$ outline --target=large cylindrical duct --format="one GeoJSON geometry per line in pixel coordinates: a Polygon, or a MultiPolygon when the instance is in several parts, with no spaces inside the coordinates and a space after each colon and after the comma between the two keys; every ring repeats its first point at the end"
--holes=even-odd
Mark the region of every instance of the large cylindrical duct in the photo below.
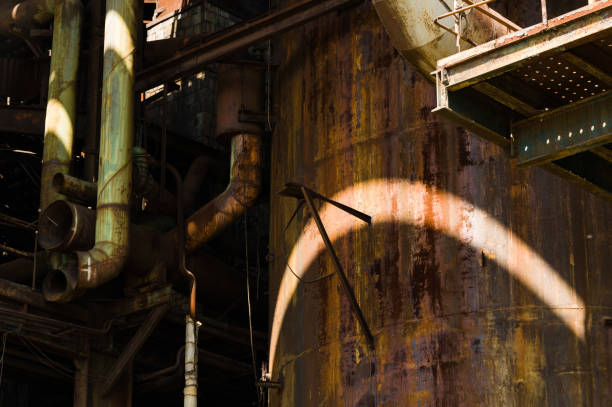
{"type": "Polygon", "coordinates": [[[323,18],[286,35],[277,45],[279,59],[274,102],[279,108],[271,152],[270,290],[271,310],[270,380],[282,382],[282,389],[269,389],[270,406],[476,406],[609,405],[612,401],[612,376],[609,331],[601,318],[612,313],[612,280],[608,277],[612,256],[609,249],[612,205],[541,169],[517,170],[499,147],[439,120],[430,114],[437,101],[430,81],[396,52],[372,5],[366,4],[323,18]],[[276,195],[287,181],[297,181],[330,198],[373,216],[371,226],[323,202],[320,208],[321,217],[375,339],[375,351],[371,353],[314,222],[307,212],[300,213],[285,231],[297,200],[276,195]]]}
{"type": "MultiPolygon", "coordinates": [[[[261,186],[262,148],[261,134],[263,130],[261,124],[244,123],[239,120],[241,110],[261,112],[263,108],[264,82],[263,71],[259,65],[245,62],[239,65],[221,65],[218,72],[217,111],[217,137],[222,141],[230,140],[230,178],[226,190],[189,216],[186,221],[186,249],[189,253],[201,247],[232,223],[239,219],[246,209],[254,204],[259,195],[261,186]]],[[[168,235],[173,241],[178,241],[175,230],[168,235]]]]}
{"type": "MultiPolygon", "coordinates": [[[[76,122],[76,93],[82,17],[83,12],[81,0],[65,0],[61,1],[33,1],[20,3],[20,7],[37,10],[35,15],[44,14],[41,10],[45,10],[53,15],[53,36],[48,95],[48,99],[46,111],[43,156],[41,179],[41,209],[45,209],[52,202],[63,197],[52,188],[52,177],[57,173],[68,174],[70,166],[76,122]]],[[[35,12],[31,10],[28,14],[35,12]]]]}
{"type": "MultiPolygon", "coordinates": [[[[398,51],[416,67],[427,75],[436,69],[436,60],[457,53],[457,36],[447,30],[453,31],[457,29],[455,25],[455,16],[451,16],[435,21],[440,16],[448,14],[456,3],[459,8],[477,3],[481,0],[468,1],[440,0],[371,0],[384,26],[392,44],[398,51]]],[[[459,47],[463,50],[474,45],[479,45],[493,39],[507,34],[519,27],[484,4],[477,10],[472,8],[455,15],[460,19],[459,28],[461,35],[459,47]],[[482,13],[483,8],[487,14],[482,13]]]]}
{"type": "Polygon", "coordinates": [[[104,55],[99,170],[98,169],[95,246],[89,250],[72,255],[59,269],[59,273],[49,273],[42,291],[48,301],[67,301],[82,293],[88,288],[96,287],[116,277],[125,263],[129,248],[130,212],[130,201],[132,190],[132,157],[134,126],[133,118],[134,102],[134,55],[137,33],[137,0],[107,0],[104,40],[104,55]]]}

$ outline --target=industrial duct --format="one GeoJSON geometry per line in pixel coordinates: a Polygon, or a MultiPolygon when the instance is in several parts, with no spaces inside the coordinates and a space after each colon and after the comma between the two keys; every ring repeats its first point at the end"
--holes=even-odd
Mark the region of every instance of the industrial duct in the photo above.
{"type": "Polygon", "coordinates": [[[68,174],[72,153],[74,134],[74,130],[76,126],[76,89],[83,7],[80,0],[44,1],[33,1],[21,2],[15,5],[12,10],[13,22],[21,24],[30,24],[34,21],[42,23],[53,17],[53,36],[52,43],[53,49],[51,57],[47,107],[46,108],[43,156],[41,179],[41,209],[44,209],[52,202],[63,197],[51,188],[52,177],[57,173],[68,174]]]}
{"type": "MultiPolygon", "coordinates": [[[[120,178],[132,173],[128,154],[122,165],[116,164],[112,167],[105,163],[112,159],[117,160],[117,149],[126,147],[116,141],[112,149],[104,148],[104,143],[110,145],[108,129],[103,123],[98,188],[98,203],[96,213],[96,243],[91,250],[70,255],[67,262],[48,273],[43,285],[43,294],[47,300],[65,302],[82,294],[85,289],[95,287],[116,277],[125,263],[133,264],[138,256],[138,267],[129,267],[136,272],[164,261],[172,271],[178,263],[178,228],[162,236],[145,228],[132,225],[132,248],[128,242],[128,232],[122,229],[129,226],[129,191],[126,180],[119,182],[120,178]],[[127,194],[119,199],[102,201],[106,192],[104,185],[127,194]],[[117,168],[114,173],[104,171],[105,168],[117,168]]],[[[261,185],[262,148],[261,126],[239,121],[239,110],[261,111],[263,104],[263,77],[261,68],[255,65],[223,66],[218,75],[218,137],[224,140],[229,139],[231,147],[230,180],[225,191],[196,211],[186,221],[186,249],[187,253],[195,251],[240,217],[248,206],[252,206],[260,193],[261,185]]],[[[47,224],[48,229],[43,243],[46,247],[68,251],[92,245],[91,227],[94,213],[81,206],[67,202],[55,202],[48,210],[56,225],[47,224]]],[[[195,168],[191,173],[206,166],[206,160],[198,159],[192,164],[195,168]]],[[[192,174],[188,179],[189,183],[197,184],[200,178],[192,174]]],[[[104,91],[103,106],[108,109],[108,96],[104,91]]],[[[113,106],[123,109],[125,105],[116,100],[113,106]]],[[[106,116],[112,117],[112,108],[106,116]]],[[[105,74],[105,87],[109,83],[105,74]]],[[[71,180],[67,177],[62,177],[64,181],[71,180]]],[[[123,117],[131,123],[131,118],[123,117]]],[[[105,73],[107,60],[105,55],[105,73]]]]}
{"type": "MultiPolygon", "coordinates": [[[[435,23],[438,17],[447,14],[453,10],[454,0],[373,0],[372,2],[390,38],[393,45],[404,58],[414,65],[429,78],[431,72],[436,69],[437,60],[458,52],[456,35],[452,34],[435,23]]],[[[519,27],[498,13],[491,9],[485,4],[477,8],[472,8],[457,14],[460,19],[461,49],[469,48],[474,44],[478,45],[509,33],[519,27]]],[[[454,31],[454,18],[451,16],[437,22],[454,31]]],[[[479,1],[458,0],[458,7],[470,6],[479,1]]]]}
{"type": "Polygon", "coordinates": [[[59,268],[48,274],[43,286],[43,293],[48,301],[66,302],[90,288],[98,286],[115,278],[121,270],[127,258],[129,247],[130,213],[130,200],[132,189],[133,109],[134,61],[133,55],[135,50],[137,27],[136,10],[137,4],[136,0],[107,0],[104,39],[104,58],[102,96],[102,116],[96,214],[95,243],[92,249],[70,255],[59,268]]]}

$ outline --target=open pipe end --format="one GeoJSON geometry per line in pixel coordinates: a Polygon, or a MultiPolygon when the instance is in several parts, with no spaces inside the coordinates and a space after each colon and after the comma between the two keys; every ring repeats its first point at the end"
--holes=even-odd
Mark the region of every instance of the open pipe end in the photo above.
{"type": "MultiPolygon", "coordinates": [[[[44,249],[51,250],[58,250],[72,239],[72,225],[74,216],[67,201],[59,200],[50,204],[41,214],[39,222],[39,243],[44,249]]],[[[54,182],[55,185],[55,177],[54,182]]]]}
{"type": "Polygon", "coordinates": [[[95,220],[95,212],[85,207],[63,200],[57,200],[49,205],[41,214],[39,222],[39,243],[44,249],[61,251],[82,250],[91,248],[94,242],[95,220]]]}
{"type": "Polygon", "coordinates": [[[63,173],[57,173],[53,176],[52,181],[52,185],[55,190],[59,192],[61,192],[64,188],[65,182],[65,177],[63,173]]]}
{"type": "Polygon", "coordinates": [[[79,296],[78,281],[78,257],[74,254],[67,257],[65,262],[58,268],[51,270],[45,277],[43,281],[42,290],[43,295],[46,301],[63,303],[68,302],[79,296]]]}

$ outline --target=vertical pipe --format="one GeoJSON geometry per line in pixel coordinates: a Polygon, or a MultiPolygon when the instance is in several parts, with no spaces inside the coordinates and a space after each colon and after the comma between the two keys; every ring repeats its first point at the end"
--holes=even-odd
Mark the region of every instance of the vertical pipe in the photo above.
{"type": "Polygon", "coordinates": [[[83,358],[81,359],[75,359],[74,390],[73,403],[73,407],[88,407],[88,390],[89,368],[89,358],[83,358]]]}
{"type": "Polygon", "coordinates": [[[53,176],[57,173],[68,174],[72,152],[76,117],[76,91],[77,73],[79,58],[80,34],[83,10],[80,0],[65,0],[54,6],[54,23],[47,106],[46,111],[41,186],[41,209],[44,210],[48,204],[64,197],[51,187],[53,176]]]}
{"type": "Polygon", "coordinates": [[[84,174],[86,181],[95,182],[98,163],[98,149],[100,114],[100,69],[102,58],[103,32],[104,27],[103,18],[103,5],[102,1],[90,1],[91,23],[89,39],[90,43],[89,51],[88,84],[87,96],[88,100],[87,113],[87,131],[84,148],[85,156],[84,174]]]}
{"type": "Polygon", "coordinates": [[[547,19],[548,21],[547,14],[547,7],[546,0],[541,0],[541,7],[542,19],[542,23],[547,24],[547,19]]]}
{"type": "Polygon", "coordinates": [[[127,256],[128,250],[130,215],[129,205],[132,186],[132,158],[134,127],[133,119],[134,103],[134,55],[137,33],[137,22],[135,14],[137,7],[137,0],[107,0],[104,39],[104,57],[102,95],[102,120],[100,138],[100,154],[98,172],[97,210],[95,247],[86,252],[77,252],[79,268],[79,281],[88,286],[97,286],[114,278],[119,272],[127,256]]]}
{"type": "Polygon", "coordinates": [[[89,288],[96,287],[115,278],[119,273],[127,258],[129,247],[130,209],[129,205],[132,188],[132,158],[134,127],[133,119],[134,105],[134,56],[137,33],[137,24],[136,13],[138,4],[137,0],[107,0],[104,39],[104,59],[102,89],[100,145],[97,190],[96,227],[94,247],[88,251],[77,252],[46,277],[43,289],[46,300],[67,302],[89,288]]]}
{"type": "Polygon", "coordinates": [[[198,376],[197,369],[197,343],[198,331],[201,323],[193,320],[190,315],[186,315],[186,326],[185,349],[185,376],[184,399],[184,407],[197,407],[197,380],[198,376]]]}

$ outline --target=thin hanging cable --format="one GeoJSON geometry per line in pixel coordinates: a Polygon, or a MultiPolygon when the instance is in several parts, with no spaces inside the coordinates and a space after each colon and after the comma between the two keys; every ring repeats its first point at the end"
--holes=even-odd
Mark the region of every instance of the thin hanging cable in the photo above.
{"type": "MultiPolygon", "coordinates": [[[[306,280],[299,276],[292,268],[289,263],[289,258],[286,252],[285,246],[284,241],[281,245],[281,254],[284,260],[285,265],[290,271],[301,283],[306,284],[312,284],[330,277],[335,274],[335,271],[329,273],[325,275],[312,280],[306,280]]],[[[297,213],[295,211],[288,223],[284,229],[284,232],[286,232],[291,222],[293,221],[294,217],[297,213]]],[[[299,206],[296,211],[300,209],[299,206]]]]}
{"type": "MultiPolygon", "coordinates": [[[[247,299],[248,309],[249,329],[249,333],[251,352],[252,360],[253,376],[256,384],[258,379],[257,374],[256,359],[255,355],[253,335],[252,314],[250,294],[249,268],[248,245],[248,239],[247,210],[245,207],[244,216],[244,220],[245,254],[245,263],[246,279],[247,299]]],[[[260,393],[255,385],[256,392],[259,400],[260,398],[260,393]]]]}
{"type": "Polygon", "coordinates": [[[9,332],[5,332],[2,336],[2,353],[0,359],[0,390],[2,386],[3,371],[4,361],[5,350],[7,338],[9,332]]]}
{"type": "Polygon", "coordinates": [[[259,303],[260,281],[261,272],[260,261],[260,252],[259,247],[260,249],[259,230],[259,226],[257,221],[259,217],[255,217],[255,230],[257,231],[256,236],[256,266],[257,270],[256,285],[256,307],[259,303]]]}

